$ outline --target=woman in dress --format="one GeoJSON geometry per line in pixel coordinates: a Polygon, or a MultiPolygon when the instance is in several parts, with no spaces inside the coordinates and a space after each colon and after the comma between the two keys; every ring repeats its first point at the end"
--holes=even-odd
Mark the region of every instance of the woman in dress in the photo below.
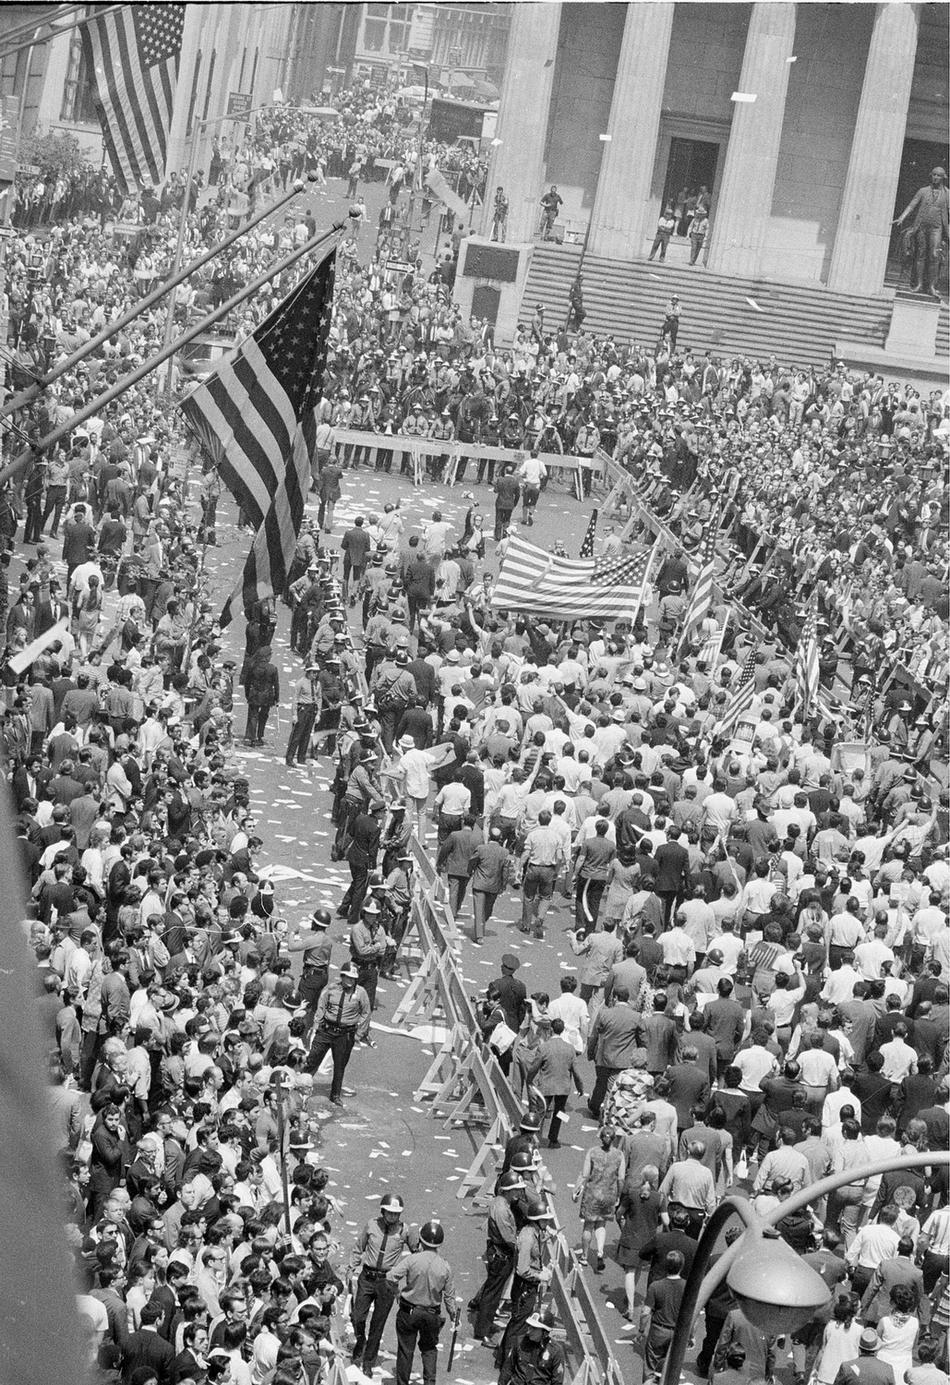
{"type": "Polygon", "coordinates": [[[587,1266],[592,1240],[596,1248],[596,1272],[603,1272],[607,1219],[615,1214],[625,1178],[626,1162],[622,1151],[614,1145],[615,1132],[613,1127],[604,1125],[599,1130],[599,1147],[587,1150],[580,1180],[574,1189],[573,1198],[580,1203],[579,1210],[583,1225],[581,1254],[578,1258],[578,1264],[587,1266]]]}
{"type": "Polygon", "coordinates": [[[890,1311],[879,1321],[877,1329],[881,1342],[877,1360],[889,1364],[892,1368],[896,1385],[904,1385],[906,1374],[913,1366],[913,1354],[919,1331],[920,1323],[915,1311],[917,1302],[915,1290],[909,1284],[896,1284],[890,1294],[890,1311]]]}
{"type": "Polygon", "coordinates": [[[637,1278],[637,1273],[643,1266],[639,1253],[641,1248],[652,1240],[659,1230],[661,1201],[658,1189],[660,1180],[659,1169],[654,1165],[645,1165],[639,1172],[639,1186],[632,1186],[629,1180],[624,1183],[617,1216],[621,1229],[621,1234],[617,1249],[617,1260],[624,1272],[624,1286],[626,1301],[625,1319],[634,1321],[637,1278]]]}

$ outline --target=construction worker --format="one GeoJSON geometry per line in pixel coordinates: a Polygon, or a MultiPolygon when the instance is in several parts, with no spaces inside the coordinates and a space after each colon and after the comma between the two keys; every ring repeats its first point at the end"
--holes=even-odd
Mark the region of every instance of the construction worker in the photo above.
{"type": "Polygon", "coordinates": [[[468,1306],[474,1313],[473,1334],[484,1346],[494,1348],[499,1344],[492,1339],[495,1316],[510,1275],[514,1269],[518,1232],[520,1225],[518,1207],[526,1186],[521,1174],[511,1170],[502,1175],[489,1210],[485,1259],[487,1270],[484,1282],[468,1306]]]}
{"type": "Polygon", "coordinates": [[[396,1296],[396,1287],[387,1277],[404,1256],[418,1247],[418,1237],[403,1223],[404,1201],[397,1194],[387,1194],[381,1200],[379,1216],[367,1222],[358,1236],[351,1260],[351,1274],[355,1279],[351,1319],[355,1334],[353,1362],[370,1376],[378,1356],[382,1335],[396,1296]]]}
{"type": "Polygon", "coordinates": [[[448,1317],[454,1317],[459,1303],[455,1296],[452,1268],[439,1251],[444,1239],[444,1230],[438,1220],[428,1220],[419,1231],[420,1249],[404,1258],[388,1275],[388,1280],[399,1289],[399,1305],[396,1321],[397,1340],[396,1385],[409,1385],[417,1341],[422,1361],[423,1385],[435,1385],[439,1336],[443,1323],[442,1308],[448,1317]]]}
{"type": "Polygon", "coordinates": [[[510,1296],[511,1312],[507,1327],[496,1353],[495,1364],[500,1370],[499,1385],[506,1385],[510,1379],[511,1360],[515,1348],[521,1340],[529,1320],[536,1311],[541,1293],[552,1278],[552,1271],[547,1261],[547,1225],[553,1218],[546,1199],[536,1192],[526,1195],[524,1204],[525,1224],[517,1234],[514,1274],[510,1296]]]}

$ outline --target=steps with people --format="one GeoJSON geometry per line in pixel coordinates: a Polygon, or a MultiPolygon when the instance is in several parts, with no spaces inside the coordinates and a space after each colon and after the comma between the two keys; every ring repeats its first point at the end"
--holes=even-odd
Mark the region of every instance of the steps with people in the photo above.
{"type": "MultiPolygon", "coordinates": [[[[621,341],[636,341],[652,349],[659,337],[670,294],[679,294],[682,311],[678,347],[701,354],[710,349],[719,356],[775,356],[779,362],[793,366],[823,366],[832,358],[835,340],[847,338],[883,347],[890,319],[891,299],[887,296],[865,298],[834,293],[818,285],[796,285],[727,277],[700,268],[646,261],[616,262],[587,254],[583,262],[584,328],[598,336],[611,334],[621,341]]],[[[522,302],[521,321],[528,322],[537,303],[544,306],[546,325],[553,330],[567,322],[569,290],[581,263],[582,247],[575,245],[538,244],[535,248],[522,302]]],[[[947,342],[947,311],[944,305],[937,345],[947,342]]]]}

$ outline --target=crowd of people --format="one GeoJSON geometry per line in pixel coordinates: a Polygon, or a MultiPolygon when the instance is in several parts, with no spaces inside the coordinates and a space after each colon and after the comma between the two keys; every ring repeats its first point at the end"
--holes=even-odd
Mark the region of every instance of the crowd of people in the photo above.
{"type": "MultiPolygon", "coordinates": [[[[247,611],[244,658],[228,660],[203,557],[217,538],[218,477],[204,470],[195,520],[177,427],[154,376],[28,466],[4,493],[2,759],[15,806],[66,1199],[90,1358],[104,1383],[313,1385],[345,1354],[371,1374],[395,1306],[397,1385],[407,1385],[417,1345],[432,1385],[441,1325],[458,1307],[438,1223],[413,1227],[390,1196],[350,1246],[320,1156],[314,1092],[341,1108],[352,1053],[370,1049],[378,980],[396,968],[413,892],[413,835],[445,878],[452,910],[480,948],[508,895],[516,898],[520,946],[481,1000],[482,1034],[525,1106],[489,1208],[485,1281],[469,1305],[475,1335],[493,1350],[502,1383],[562,1382],[566,1357],[545,1299],[550,1253],[540,1151],[567,1174],[560,1134],[575,1092],[600,1130],[578,1173],[579,1265],[602,1273],[614,1221],[629,1327],[649,1377],[661,1373],[700,1230],[726,1188],[739,1186],[762,1216],[829,1171],[855,1171],[851,1184],[776,1221],[780,1235],[826,1279],[830,1305],[791,1340],[795,1384],[946,1385],[950,1213],[945,1165],[862,1178],[873,1159],[946,1149],[950,1103],[950,800],[946,791],[947,567],[944,400],[842,368],[803,372],[771,360],[722,362],[675,337],[640,347],[548,325],[537,307],[505,348],[453,306],[443,267],[393,281],[350,248],[341,261],[312,475],[319,516],[302,531],[287,591],[247,611]],[[635,622],[551,624],[493,607],[492,581],[518,514],[528,527],[553,477],[534,454],[610,454],[675,537],[635,622]],[[238,686],[247,707],[244,741],[333,776],[334,858],[348,865],[350,888],[289,927],[269,875],[232,724],[238,686]],[[464,521],[410,522],[394,502],[336,522],[341,489],[358,509],[365,448],[336,438],[338,428],[365,431],[383,472],[405,464],[413,436],[510,447],[513,463],[455,479],[493,484],[494,527],[472,493],[464,521]],[[681,641],[697,546],[713,521],[738,551],[727,582],[734,604],[720,654],[707,654],[707,627],[681,641]],[[853,712],[800,714],[794,666],[802,609],[814,592],[823,621],[822,679],[853,712]],[[557,995],[526,991],[518,963],[564,923],[577,970],[560,970],[557,995]],[[268,737],[269,712],[284,698],[273,649],[285,640],[300,657],[287,740],[268,737]],[[742,744],[717,733],[751,655],[755,691],[742,744]],[[55,628],[56,637],[28,663],[25,647],[55,628]]],[[[173,200],[135,237],[59,217],[46,240],[21,221],[7,260],[11,332],[21,384],[121,311],[169,267],[173,200]]],[[[273,189],[316,162],[341,177],[405,138],[354,97],[337,129],[285,111],[261,121],[247,150],[220,149],[210,182],[273,189]]],[[[40,437],[159,344],[165,319],[159,307],[49,389],[15,423],[26,437],[40,437]]],[[[697,1369],[721,1385],[770,1379],[780,1351],[722,1291],[707,1306],[697,1369]]],[[[179,296],[183,313],[196,312],[312,232],[303,214],[256,232],[179,296]]],[[[186,255],[221,236],[228,202],[195,200],[186,255]]],[[[604,517],[596,553],[633,551],[649,537],[604,517]]],[[[286,278],[234,316],[239,336],[278,301],[286,278]]]]}

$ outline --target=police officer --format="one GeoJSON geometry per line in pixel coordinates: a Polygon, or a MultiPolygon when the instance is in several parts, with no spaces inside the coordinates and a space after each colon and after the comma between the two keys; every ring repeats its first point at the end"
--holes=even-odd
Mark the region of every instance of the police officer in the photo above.
{"type": "Polygon", "coordinates": [[[357,1239],[351,1262],[351,1272],[356,1278],[353,1294],[352,1323],[355,1333],[353,1360],[367,1375],[371,1374],[377,1358],[383,1331],[396,1296],[396,1287],[387,1277],[404,1255],[415,1250],[418,1244],[418,1237],[407,1228],[402,1219],[405,1204],[400,1196],[388,1193],[381,1200],[379,1217],[367,1222],[357,1239]],[[371,1309],[372,1313],[367,1332],[367,1320],[371,1309]]]}
{"type": "Polygon", "coordinates": [[[287,950],[291,953],[303,952],[303,959],[299,991],[306,1003],[306,1017],[308,1026],[312,1023],[320,996],[327,983],[332,951],[332,943],[327,934],[332,921],[331,911],[323,906],[313,912],[309,929],[305,932],[298,926],[288,939],[287,950]]]}
{"type": "Polygon", "coordinates": [[[528,1318],[522,1339],[513,1350],[505,1378],[509,1385],[562,1385],[565,1368],[565,1347],[552,1339],[552,1331],[557,1325],[557,1320],[548,1308],[534,1313],[528,1318]]]}
{"type": "Polygon", "coordinates": [[[546,1199],[536,1192],[526,1195],[524,1206],[526,1221],[517,1236],[514,1273],[511,1292],[511,1314],[503,1337],[496,1354],[495,1363],[500,1369],[499,1385],[505,1385],[509,1378],[507,1371],[512,1353],[522,1337],[528,1321],[537,1307],[540,1294],[551,1279],[552,1272],[547,1260],[547,1229],[545,1224],[553,1220],[546,1199]]]}
{"type": "Polygon", "coordinates": [[[485,1260],[487,1269],[485,1281],[469,1305],[474,1312],[473,1333],[486,1346],[494,1348],[499,1344],[491,1339],[496,1311],[500,1303],[509,1277],[514,1267],[519,1226],[518,1205],[526,1186],[521,1174],[511,1170],[502,1174],[489,1211],[485,1260]]]}
{"type": "Polygon", "coordinates": [[[435,1385],[439,1335],[443,1324],[442,1307],[448,1316],[454,1316],[457,1307],[451,1267],[438,1250],[444,1242],[444,1230],[437,1220],[429,1220],[419,1231],[420,1249],[407,1257],[387,1276],[399,1290],[399,1306],[396,1320],[397,1340],[396,1385],[409,1385],[417,1341],[422,1361],[423,1385],[435,1385]]]}
{"type": "Polygon", "coordinates": [[[533,1156],[539,1152],[539,1133],[543,1118],[543,1109],[529,1108],[523,1115],[519,1124],[519,1132],[509,1138],[506,1144],[503,1158],[502,1173],[512,1168],[512,1160],[517,1153],[528,1152],[533,1156]]]}
{"type": "Polygon", "coordinates": [[[343,1076],[356,1039],[365,1040],[369,1034],[371,1007],[366,991],[358,984],[358,971],[351,962],[342,967],[337,981],[329,983],[321,993],[316,1007],[314,1036],[307,1062],[307,1070],[314,1075],[327,1053],[332,1053],[333,1071],[329,1099],[333,1105],[343,1106],[342,1093],[343,1076]]]}

